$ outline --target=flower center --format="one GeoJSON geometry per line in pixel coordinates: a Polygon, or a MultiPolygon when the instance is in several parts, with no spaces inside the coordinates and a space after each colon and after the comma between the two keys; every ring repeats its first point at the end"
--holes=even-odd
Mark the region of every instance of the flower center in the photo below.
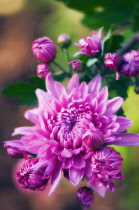
{"type": "Polygon", "coordinates": [[[68,133],[72,131],[73,128],[76,124],[78,117],[78,113],[76,109],[74,108],[73,108],[69,110],[62,109],[60,113],[58,113],[57,120],[60,126],[64,126],[65,127],[66,125],[66,129],[68,133]]]}

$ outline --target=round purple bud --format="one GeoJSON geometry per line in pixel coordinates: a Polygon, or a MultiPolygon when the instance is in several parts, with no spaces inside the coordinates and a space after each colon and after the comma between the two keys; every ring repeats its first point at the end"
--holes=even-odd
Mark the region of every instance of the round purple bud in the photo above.
{"type": "Polygon", "coordinates": [[[38,159],[29,159],[25,161],[25,162],[17,173],[16,176],[17,174],[17,181],[22,184],[24,188],[32,190],[44,190],[46,185],[47,185],[48,179],[48,177],[44,177],[44,175],[43,177],[45,169],[41,169],[43,168],[36,170],[34,169],[36,164],[38,163],[38,159]]]}
{"type": "Polygon", "coordinates": [[[77,197],[78,199],[85,208],[83,209],[88,209],[92,204],[94,200],[93,191],[91,188],[85,186],[80,188],[79,188],[76,193],[77,195],[77,197]]]}
{"type": "Polygon", "coordinates": [[[67,64],[71,64],[72,65],[72,69],[76,71],[82,71],[83,69],[83,65],[82,61],[78,60],[73,60],[67,64]]]}
{"type": "Polygon", "coordinates": [[[50,66],[48,64],[42,63],[43,64],[38,64],[37,67],[37,73],[38,77],[44,78],[45,79],[47,75],[50,71],[50,66]]]}
{"type": "Polygon", "coordinates": [[[86,147],[94,149],[98,148],[102,146],[104,142],[104,137],[101,131],[100,130],[95,128],[96,129],[92,129],[93,132],[87,131],[86,132],[83,136],[83,141],[86,147]]]}
{"type": "Polygon", "coordinates": [[[55,58],[56,54],[56,48],[54,43],[50,38],[46,37],[41,37],[43,38],[39,38],[35,40],[32,44],[32,51],[35,57],[39,60],[43,62],[48,63],[50,62],[55,58]]]}
{"type": "Polygon", "coordinates": [[[57,39],[57,41],[61,48],[68,48],[71,44],[71,39],[69,35],[65,34],[63,34],[59,35],[59,37],[57,39]]]}
{"type": "Polygon", "coordinates": [[[122,64],[119,70],[119,72],[123,74],[128,77],[132,77],[138,75],[139,73],[139,50],[131,50],[131,51],[127,53],[122,56],[122,64]]]}
{"type": "Polygon", "coordinates": [[[104,63],[106,67],[112,70],[117,70],[120,65],[121,61],[121,59],[120,54],[116,53],[107,53],[105,57],[105,59],[104,63]]]}

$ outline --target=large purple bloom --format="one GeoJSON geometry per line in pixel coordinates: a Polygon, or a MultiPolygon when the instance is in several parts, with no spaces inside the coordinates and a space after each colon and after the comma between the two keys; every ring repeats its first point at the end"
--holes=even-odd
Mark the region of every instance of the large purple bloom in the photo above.
{"type": "MultiPolygon", "coordinates": [[[[117,158],[117,153],[110,150],[106,145],[133,146],[139,145],[139,134],[122,133],[130,127],[132,123],[130,119],[120,116],[116,116],[116,112],[120,109],[123,103],[123,99],[120,96],[108,101],[108,90],[106,86],[101,89],[101,77],[98,75],[87,84],[83,81],[80,85],[78,75],[74,75],[69,82],[67,90],[59,83],[53,80],[51,73],[48,73],[46,80],[46,84],[47,92],[39,89],[36,92],[38,98],[39,104],[38,108],[30,110],[25,113],[25,117],[32,122],[35,126],[16,128],[12,136],[20,134],[24,136],[21,139],[5,142],[5,146],[8,148],[12,148],[20,153],[30,153],[36,155],[38,161],[33,168],[33,171],[38,171],[42,168],[44,172],[43,177],[49,177],[52,185],[50,193],[52,193],[59,181],[61,176],[61,172],[63,171],[65,176],[68,178],[73,185],[77,185],[84,176],[95,191],[96,190],[102,197],[108,188],[111,189],[112,184],[111,179],[122,178],[121,171],[121,166],[122,160],[118,154],[117,158]],[[118,171],[114,176],[113,166],[109,166],[108,169],[112,176],[108,176],[108,181],[109,185],[105,186],[102,178],[98,181],[99,174],[94,167],[94,164],[97,156],[99,157],[98,153],[102,153],[102,149],[104,146],[104,157],[108,160],[113,160],[113,163],[118,171]],[[103,193],[100,192],[98,188],[101,182],[103,185],[103,193]],[[94,184],[94,176],[96,181],[94,184]]],[[[106,174],[107,176],[107,170],[105,170],[106,174]]]]}

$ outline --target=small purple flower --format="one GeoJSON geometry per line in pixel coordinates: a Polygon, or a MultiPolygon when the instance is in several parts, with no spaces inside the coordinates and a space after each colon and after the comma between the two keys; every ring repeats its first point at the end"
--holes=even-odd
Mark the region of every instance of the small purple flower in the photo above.
{"type": "Polygon", "coordinates": [[[120,54],[116,53],[107,53],[105,57],[105,59],[104,63],[106,67],[112,70],[117,70],[117,69],[119,66],[121,62],[121,59],[120,54]]]}
{"type": "Polygon", "coordinates": [[[122,63],[118,71],[118,72],[123,74],[128,77],[132,77],[138,75],[139,73],[139,50],[131,50],[131,51],[127,53],[122,56],[122,63]]]}
{"type": "MultiPolygon", "coordinates": [[[[16,128],[12,135],[24,135],[19,139],[10,141],[6,141],[7,146],[15,148],[28,154],[36,155],[38,161],[31,170],[37,172],[41,168],[46,168],[38,178],[42,183],[41,176],[46,177],[50,177],[51,181],[51,189],[49,195],[53,192],[60,180],[63,171],[65,176],[75,187],[84,176],[94,189],[97,184],[96,191],[99,192],[97,182],[93,181],[98,179],[100,171],[97,172],[94,165],[97,158],[100,159],[100,152],[105,159],[106,164],[114,159],[114,161],[119,161],[107,167],[111,172],[111,179],[108,177],[110,181],[108,184],[109,188],[105,186],[101,176],[101,183],[104,189],[112,189],[112,180],[121,177],[120,171],[121,163],[120,155],[115,152],[115,150],[107,148],[108,145],[131,146],[135,146],[139,145],[139,134],[123,133],[125,131],[131,126],[132,122],[131,120],[125,117],[116,115],[116,113],[122,106],[123,100],[120,96],[109,100],[108,89],[106,86],[101,89],[101,77],[99,74],[91,80],[88,84],[85,82],[80,83],[78,74],[74,74],[70,80],[67,89],[60,83],[54,80],[51,73],[48,73],[46,80],[46,86],[47,92],[37,88],[36,94],[38,98],[39,107],[26,111],[25,116],[28,120],[32,122],[34,126],[22,127],[16,128]],[[115,178],[113,169],[115,169],[115,178]],[[103,146],[105,149],[100,150],[103,146]]],[[[105,173],[107,173],[106,167],[105,169],[105,173]]]]}
{"type": "Polygon", "coordinates": [[[44,63],[40,63],[42,64],[38,64],[37,67],[37,75],[40,77],[45,79],[47,75],[50,71],[50,66],[46,63],[47,64],[44,63]]]}
{"type": "Polygon", "coordinates": [[[43,177],[44,173],[44,169],[40,169],[36,171],[35,169],[35,165],[38,163],[38,159],[29,159],[25,161],[25,162],[17,173],[16,175],[17,177],[18,182],[22,184],[24,188],[32,190],[44,190],[46,185],[47,185],[48,179],[48,177],[43,177]]]}
{"type": "Polygon", "coordinates": [[[50,62],[55,58],[56,54],[56,48],[54,43],[50,38],[46,37],[41,37],[43,38],[39,38],[35,40],[32,44],[32,51],[35,57],[39,60],[43,62],[48,63],[50,62]]]}
{"type": "Polygon", "coordinates": [[[65,34],[61,34],[61,36],[60,34],[57,40],[57,41],[61,48],[68,48],[71,44],[71,39],[69,35],[65,34]]]}
{"type": "Polygon", "coordinates": [[[73,61],[69,62],[69,64],[72,64],[72,69],[76,71],[82,71],[83,69],[83,65],[82,61],[78,60],[71,60],[73,61]]]}
{"type": "Polygon", "coordinates": [[[90,188],[85,186],[80,188],[79,188],[77,192],[76,191],[77,197],[78,199],[85,208],[84,207],[85,210],[89,208],[92,204],[94,201],[93,190],[90,188]]]}
{"type": "Polygon", "coordinates": [[[114,179],[123,179],[123,176],[121,172],[122,168],[122,164],[123,160],[124,160],[118,152],[112,148],[108,147],[103,147],[105,148],[94,151],[92,157],[92,164],[91,162],[92,170],[93,174],[91,179],[89,181],[89,185],[102,196],[104,197],[105,191],[105,190],[109,189],[113,192],[115,189],[113,182],[114,179]]]}
{"type": "Polygon", "coordinates": [[[91,57],[93,57],[97,55],[101,52],[102,47],[101,42],[101,37],[102,29],[104,28],[101,28],[97,34],[94,30],[93,33],[94,33],[92,37],[84,37],[83,39],[79,40],[79,43],[75,43],[75,45],[81,47],[81,50],[74,55],[75,56],[81,54],[85,54],[91,57]]]}

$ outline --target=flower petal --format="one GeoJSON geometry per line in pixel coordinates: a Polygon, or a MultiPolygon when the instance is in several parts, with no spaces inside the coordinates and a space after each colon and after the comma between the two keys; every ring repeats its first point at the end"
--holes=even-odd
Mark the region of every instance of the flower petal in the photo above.
{"type": "Polygon", "coordinates": [[[139,134],[133,133],[122,133],[120,134],[113,134],[115,137],[116,138],[112,141],[108,143],[107,142],[107,146],[109,143],[109,145],[113,144],[119,146],[139,146],[139,134]]]}
{"type": "Polygon", "coordinates": [[[78,88],[79,86],[79,76],[76,74],[74,74],[70,80],[68,84],[68,86],[67,90],[68,94],[70,94],[74,88],[78,88]]]}
{"type": "Polygon", "coordinates": [[[131,126],[133,122],[129,119],[125,117],[119,116],[117,116],[116,123],[119,123],[120,125],[120,126],[117,130],[116,132],[122,132],[126,130],[131,126]]]}
{"type": "Polygon", "coordinates": [[[53,80],[55,79],[52,78],[52,74],[50,73],[49,73],[46,78],[46,86],[48,93],[50,93],[56,98],[59,100],[61,95],[67,95],[67,93],[63,85],[62,85],[58,82],[53,80]]]}
{"type": "Polygon", "coordinates": [[[96,76],[90,81],[88,85],[89,93],[93,95],[95,97],[97,97],[95,96],[99,94],[98,93],[101,87],[101,77],[102,76],[98,75],[96,76]]]}
{"type": "Polygon", "coordinates": [[[105,114],[105,115],[109,115],[108,116],[116,113],[121,107],[123,103],[123,98],[120,97],[116,97],[112,99],[107,102],[107,108],[105,114]]]}
{"type": "Polygon", "coordinates": [[[51,184],[52,185],[50,191],[48,195],[51,195],[55,189],[57,185],[58,184],[61,177],[61,169],[62,163],[61,162],[57,162],[52,173],[51,184]]]}
{"type": "Polygon", "coordinates": [[[34,128],[32,127],[17,127],[19,128],[15,128],[13,134],[12,132],[12,136],[19,135],[29,135],[33,133],[34,133],[34,128]]]}
{"type": "Polygon", "coordinates": [[[69,170],[69,178],[71,182],[74,186],[78,184],[79,182],[83,177],[84,173],[84,169],[78,169],[71,167],[69,170]]]}
{"type": "Polygon", "coordinates": [[[96,181],[92,183],[91,184],[91,188],[95,191],[101,196],[104,197],[105,195],[106,188],[100,181],[96,181]]]}
{"type": "Polygon", "coordinates": [[[108,87],[106,86],[102,88],[99,94],[98,98],[98,102],[104,101],[105,103],[108,99],[108,87]]]}

